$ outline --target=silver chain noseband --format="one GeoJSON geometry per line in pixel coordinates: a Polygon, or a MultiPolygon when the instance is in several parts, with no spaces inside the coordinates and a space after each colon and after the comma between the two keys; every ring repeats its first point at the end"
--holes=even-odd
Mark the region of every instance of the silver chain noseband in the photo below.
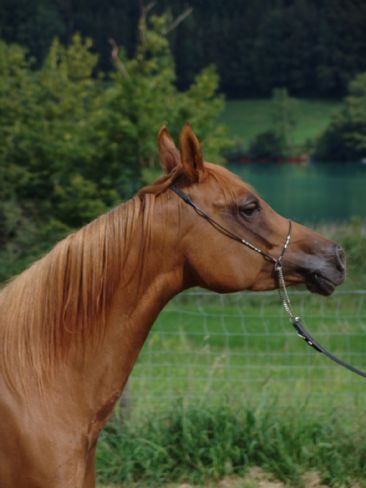
{"type": "Polygon", "coordinates": [[[366,373],[358,369],[338,358],[328,351],[322,346],[310,335],[302,324],[300,317],[295,314],[293,310],[286,286],[283,269],[283,257],[290,244],[292,228],[292,223],[289,219],[289,227],[287,236],[279,257],[276,258],[251,243],[245,239],[239,236],[219,223],[192,201],[188,195],[173,184],[169,188],[180,197],[183,201],[194,209],[199,216],[203,218],[219,231],[228,237],[239,242],[255,252],[259,253],[267,260],[273,263],[278,286],[279,295],[283,305],[284,309],[288,315],[293,326],[296,329],[297,333],[306,343],[317,351],[323,354],[333,361],[351,371],[365,378],[366,378],[366,373]]]}

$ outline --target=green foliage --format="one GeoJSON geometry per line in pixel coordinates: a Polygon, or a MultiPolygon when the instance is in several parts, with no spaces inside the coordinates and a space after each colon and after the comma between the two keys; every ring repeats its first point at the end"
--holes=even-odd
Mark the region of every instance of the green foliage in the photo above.
{"type": "MultiPolygon", "coordinates": [[[[179,92],[175,85],[176,77],[174,64],[166,34],[170,20],[168,16],[154,17],[150,18],[151,28],[146,25],[146,21],[142,19],[139,26],[140,40],[136,54],[133,59],[122,60],[118,70],[113,77],[114,82],[104,93],[103,105],[107,110],[100,111],[97,126],[98,136],[105,141],[119,141],[128,138],[130,143],[124,148],[123,159],[129,162],[137,187],[141,182],[140,175],[142,168],[158,166],[156,147],[156,135],[161,125],[166,124],[176,139],[185,120],[190,121],[202,142],[205,156],[219,161],[221,152],[231,143],[222,126],[217,126],[217,116],[223,110],[224,102],[222,97],[217,96],[218,77],[214,67],[205,68],[198,76],[186,92],[179,92]]],[[[112,167],[115,163],[118,173],[121,154],[110,154],[112,167]]]]}
{"type": "Polygon", "coordinates": [[[294,141],[293,135],[297,122],[297,113],[296,100],[292,98],[288,95],[287,89],[282,88],[273,90],[270,111],[270,116],[272,124],[271,129],[258,134],[252,143],[249,149],[249,157],[254,161],[273,161],[285,159],[291,149],[294,141]]]}
{"type": "MultiPolygon", "coordinates": [[[[11,271],[15,272],[48,248],[54,241],[57,235],[45,235],[44,231],[53,219],[67,232],[75,221],[80,224],[84,215],[79,212],[62,216],[67,196],[60,193],[60,188],[66,189],[69,181],[73,181],[85,164],[83,150],[87,151],[88,147],[84,129],[91,104],[96,93],[96,86],[91,77],[97,58],[90,52],[91,42],[82,40],[77,34],[71,45],[66,49],[55,39],[41,69],[33,71],[24,51],[19,47],[0,44],[2,64],[0,76],[0,105],[5,108],[0,113],[0,130],[3,142],[0,151],[0,165],[3,176],[0,191],[2,197],[0,207],[2,238],[0,256],[0,261],[6,264],[1,267],[0,279],[4,279],[11,271]]],[[[101,199],[96,191],[89,200],[94,205],[101,199]]],[[[96,214],[89,212],[89,218],[96,214]]]]}
{"type": "Polygon", "coordinates": [[[356,430],[333,413],[323,417],[295,410],[285,412],[270,405],[260,411],[247,409],[238,412],[224,405],[215,408],[187,407],[177,404],[172,410],[159,415],[150,412],[145,418],[121,424],[120,420],[115,419],[102,434],[97,456],[97,470],[100,483],[137,482],[138,486],[160,487],[166,481],[183,481],[202,484],[209,480],[216,480],[229,475],[242,475],[250,466],[259,466],[272,473],[279,479],[289,482],[293,486],[302,486],[301,474],[310,469],[318,471],[325,482],[333,486],[349,486],[355,479],[363,480],[366,474],[363,460],[366,452],[366,438],[362,429],[356,430]]]}
{"type": "Polygon", "coordinates": [[[286,153],[286,147],[284,139],[276,131],[272,130],[268,130],[268,131],[258,134],[252,143],[249,149],[249,156],[252,161],[257,162],[265,162],[281,160],[285,159],[286,153]]]}
{"type": "Polygon", "coordinates": [[[366,73],[362,73],[355,78],[349,85],[349,93],[338,112],[335,114],[331,123],[319,140],[315,151],[314,158],[320,162],[332,162],[336,161],[350,163],[354,163],[362,159],[366,158],[366,73]]]}
{"type": "Polygon", "coordinates": [[[107,78],[101,73],[96,75],[98,57],[93,51],[92,41],[75,34],[70,45],[65,47],[55,38],[41,67],[36,70],[22,47],[0,43],[0,140],[0,228],[0,281],[21,268],[36,257],[67,232],[82,225],[133,194],[145,181],[147,170],[157,171],[156,133],[165,122],[176,136],[184,122],[190,120],[201,139],[207,156],[218,160],[222,151],[230,142],[222,126],[217,125],[217,117],[223,107],[224,100],[217,95],[218,77],[212,66],[203,70],[186,92],[179,92],[175,85],[175,67],[166,33],[169,21],[169,16],[154,16],[149,21],[142,19],[139,26],[140,39],[135,56],[130,59],[121,59],[115,71],[107,78]]]}

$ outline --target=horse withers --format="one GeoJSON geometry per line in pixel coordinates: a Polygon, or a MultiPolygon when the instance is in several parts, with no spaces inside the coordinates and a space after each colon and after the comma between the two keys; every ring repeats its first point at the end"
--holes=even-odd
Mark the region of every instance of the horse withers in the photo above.
{"type": "MultiPolygon", "coordinates": [[[[138,354],[157,315],[173,296],[190,287],[199,286],[222,293],[244,290],[269,290],[277,287],[273,263],[268,257],[278,258],[282,254],[289,228],[288,220],[277,214],[252,188],[226,169],[204,162],[199,142],[188,123],[181,130],[179,151],[165,128],[159,132],[158,145],[164,175],[152,185],[142,189],[135,197],[92,222],[59,243],[45,256],[5,286],[0,293],[0,488],[95,488],[95,451],[98,437],[123,389],[138,354]],[[209,218],[200,218],[195,209],[180,197],[183,193],[191,201],[209,218]],[[261,250],[262,254],[230,237],[231,233],[261,250]]],[[[282,259],[284,278],[288,285],[303,283],[313,292],[329,295],[344,279],[344,256],[340,247],[300,224],[293,223],[290,242],[282,259]]]]}

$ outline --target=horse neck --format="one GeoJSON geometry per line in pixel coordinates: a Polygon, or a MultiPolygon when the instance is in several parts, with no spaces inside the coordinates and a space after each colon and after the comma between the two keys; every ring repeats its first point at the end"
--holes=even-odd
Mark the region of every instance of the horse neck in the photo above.
{"type": "Polygon", "coordinates": [[[139,352],[157,316],[168,301],[185,287],[183,275],[183,259],[176,248],[172,249],[173,243],[169,233],[170,221],[169,214],[164,214],[154,220],[151,216],[147,240],[143,224],[135,237],[137,241],[145,240],[144,250],[138,244],[129,254],[124,271],[128,277],[128,281],[121,280],[120,285],[116,289],[109,309],[106,315],[106,323],[103,339],[96,349],[91,347],[86,355],[87,360],[83,362],[84,366],[83,377],[89,377],[85,393],[91,403],[103,404],[111,399],[117,398],[127,379],[139,352]]]}

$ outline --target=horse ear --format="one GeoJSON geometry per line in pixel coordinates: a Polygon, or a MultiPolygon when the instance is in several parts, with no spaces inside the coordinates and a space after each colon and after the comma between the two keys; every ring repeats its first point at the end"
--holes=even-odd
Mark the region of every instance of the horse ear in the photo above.
{"type": "Polygon", "coordinates": [[[199,141],[194,133],[190,124],[186,122],[180,134],[180,152],[181,162],[184,172],[188,179],[192,182],[198,181],[200,175],[204,170],[204,162],[199,141]]]}
{"type": "Polygon", "coordinates": [[[160,129],[157,139],[161,165],[163,169],[166,174],[170,174],[176,166],[180,165],[180,155],[178,150],[175,144],[166,127],[165,126],[160,129]]]}

